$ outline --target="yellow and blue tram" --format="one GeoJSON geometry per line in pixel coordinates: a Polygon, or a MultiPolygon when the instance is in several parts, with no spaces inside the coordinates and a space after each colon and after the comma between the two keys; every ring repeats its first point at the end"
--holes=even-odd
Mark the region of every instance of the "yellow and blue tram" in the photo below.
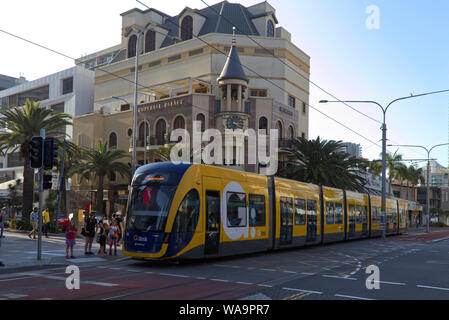
{"type": "MultiPolygon", "coordinates": [[[[133,178],[126,216],[123,253],[127,256],[144,259],[196,259],[234,255],[348,240],[376,237],[381,236],[381,197],[314,185],[275,177],[268,177],[256,174],[197,164],[175,164],[166,162],[150,164],[139,168],[133,178]]],[[[397,235],[407,230],[409,201],[387,198],[386,208],[387,216],[387,235],[397,235]]]]}

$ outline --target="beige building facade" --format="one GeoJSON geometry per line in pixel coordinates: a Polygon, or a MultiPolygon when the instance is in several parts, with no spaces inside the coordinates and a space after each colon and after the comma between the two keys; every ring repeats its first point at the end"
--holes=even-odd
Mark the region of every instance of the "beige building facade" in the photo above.
{"type": "MultiPolygon", "coordinates": [[[[245,129],[263,130],[268,133],[270,129],[279,129],[279,146],[286,146],[287,140],[299,136],[308,138],[310,57],[291,42],[291,35],[278,24],[274,8],[266,2],[250,7],[225,1],[203,10],[186,8],[177,16],[171,17],[153,8],[145,11],[134,9],[122,14],[122,44],[82,58],[76,63],[95,69],[95,113],[74,118],[73,140],[83,147],[95,147],[100,140],[108,140],[109,146],[132,152],[134,84],[136,31],[146,27],[150,29],[141,38],[142,52],[139,56],[139,84],[136,152],[138,166],[158,160],[156,150],[169,145],[171,132],[175,129],[185,129],[192,135],[193,120],[201,122],[201,130],[213,128],[223,132],[227,129],[245,129]],[[221,12],[222,16],[216,15],[215,11],[221,12]]],[[[105,197],[107,213],[121,209],[125,202],[129,181],[118,176],[112,181],[106,181],[105,197]]],[[[78,194],[73,201],[87,202],[94,198],[95,182],[79,185],[74,181],[73,188],[78,194]]],[[[256,172],[260,172],[260,164],[232,166],[236,169],[256,172]]]]}

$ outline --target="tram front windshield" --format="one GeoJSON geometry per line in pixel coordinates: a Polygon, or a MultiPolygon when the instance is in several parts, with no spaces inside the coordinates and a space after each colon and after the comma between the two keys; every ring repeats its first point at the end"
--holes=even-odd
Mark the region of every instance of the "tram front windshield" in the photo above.
{"type": "Polygon", "coordinates": [[[138,177],[134,182],[130,201],[128,209],[127,224],[127,231],[142,232],[162,232],[164,231],[167,218],[170,208],[173,196],[176,190],[176,185],[172,174],[146,174],[142,177],[138,177]]]}

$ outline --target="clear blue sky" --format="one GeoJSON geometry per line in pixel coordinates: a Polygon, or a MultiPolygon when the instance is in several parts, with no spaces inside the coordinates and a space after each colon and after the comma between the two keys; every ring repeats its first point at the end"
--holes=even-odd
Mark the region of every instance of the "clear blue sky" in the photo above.
{"type": "MultiPolygon", "coordinates": [[[[269,2],[276,8],[279,24],[291,32],[293,42],[311,56],[311,80],[341,99],[360,100],[375,100],[383,104],[399,97],[431,91],[449,89],[449,18],[449,0],[417,1],[397,0],[393,1],[327,0],[274,0],[269,2]],[[377,5],[380,11],[380,30],[368,30],[364,23],[369,16],[365,11],[369,5],[377,5]]],[[[133,0],[58,1],[50,0],[33,1],[29,0],[18,0],[0,2],[0,28],[46,45],[76,58],[120,43],[121,13],[134,7],[145,8],[133,0]]],[[[414,99],[393,105],[387,115],[388,136],[390,143],[403,144],[416,144],[428,146],[448,142],[448,119],[449,93],[435,96],[414,99]]],[[[71,67],[73,62],[0,33],[0,73],[15,76],[22,73],[30,80],[71,67]]],[[[342,104],[317,104],[320,99],[333,99],[311,85],[310,104],[318,108],[371,140],[377,141],[381,139],[380,125],[358,114],[342,104]]],[[[320,136],[324,138],[362,143],[364,156],[373,159],[379,156],[381,149],[311,110],[310,115],[310,138],[320,136]]],[[[199,8],[206,6],[199,0],[189,1],[177,0],[168,2],[154,1],[143,1],[150,6],[170,14],[178,14],[184,7],[199,8]]],[[[381,111],[375,105],[352,105],[374,118],[381,120],[381,111]]],[[[441,147],[431,154],[444,166],[448,165],[448,147],[441,147]]],[[[420,150],[399,149],[406,159],[425,158],[425,153],[420,150]]],[[[252,5],[260,1],[242,0],[241,4],[252,5]]],[[[218,1],[206,0],[210,5],[218,1]]]]}

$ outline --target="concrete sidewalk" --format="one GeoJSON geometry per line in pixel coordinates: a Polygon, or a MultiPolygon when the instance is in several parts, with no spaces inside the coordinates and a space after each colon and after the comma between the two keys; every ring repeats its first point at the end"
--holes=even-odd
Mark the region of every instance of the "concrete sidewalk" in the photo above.
{"type": "Polygon", "coordinates": [[[51,265],[64,265],[114,261],[122,260],[125,258],[121,250],[121,246],[117,248],[117,256],[110,256],[102,257],[98,255],[99,248],[99,244],[94,241],[92,248],[93,255],[84,255],[84,247],[85,241],[83,237],[77,237],[75,245],[73,249],[76,259],[66,259],[66,249],[65,236],[60,234],[53,235],[49,234],[49,238],[42,236],[42,246],[41,261],[37,260],[37,255],[38,241],[29,238],[28,233],[11,231],[4,231],[5,238],[1,239],[0,256],[0,260],[5,266],[0,268],[0,272],[5,269],[31,267],[51,265]]]}

